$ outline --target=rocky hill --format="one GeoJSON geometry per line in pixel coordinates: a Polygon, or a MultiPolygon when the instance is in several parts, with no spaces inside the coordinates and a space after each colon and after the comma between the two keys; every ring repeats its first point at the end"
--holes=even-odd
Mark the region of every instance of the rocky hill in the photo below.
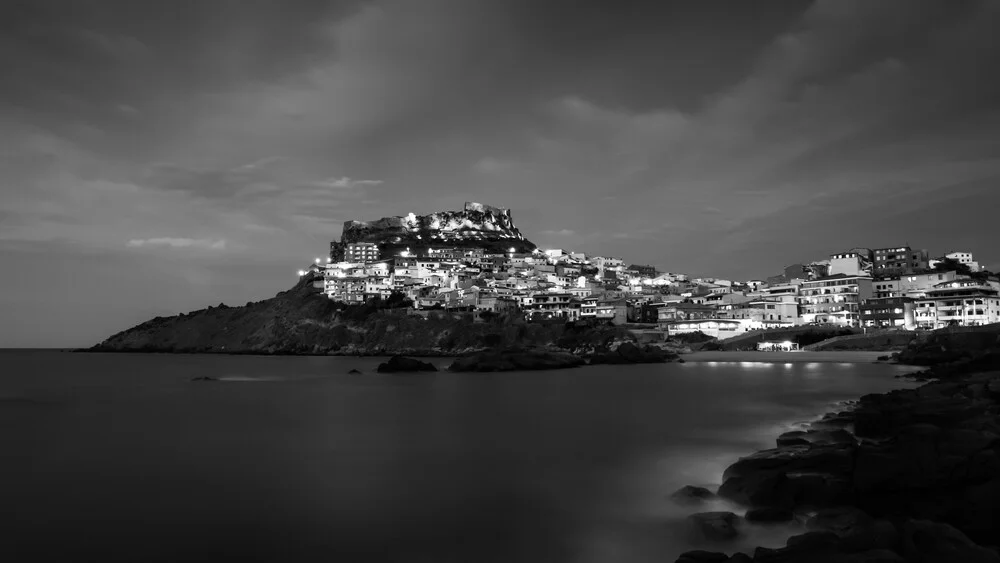
{"type": "Polygon", "coordinates": [[[411,213],[405,216],[387,217],[372,221],[345,221],[341,239],[334,251],[342,250],[347,243],[366,242],[379,244],[383,255],[392,255],[408,248],[415,250],[423,246],[433,245],[460,248],[480,247],[493,252],[506,252],[513,247],[518,252],[530,252],[537,247],[524,237],[512,221],[510,210],[470,202],[460,211],[443,211],[421,216],[411,213]]]}
{"type": "MultiPolygon", "coordinates": [[[[497,318],[489,322],[476,322],[472,314],[432,313],[427,319],[406,314],[405,309],[386,308],[388,304],[346,306],[329,300],[312,285],[316,277],[307,274],[292,288],[269,299],[236,307],[222,305],[169,317],[158,317],[112,336],[88,350],[98,352],[154,352],[177,353],[371,355],[454,356],[487,349],[543,348],[575,353],[584,357],[601,358],[607,363],[617,363],[615,358],[603,358],[626,342],[634,342],[634,337],[624,327],[527,323],[519,317],[497,318]]],[[[670,352],[685,351],[683,343],[667,348],[670,352]]]]}

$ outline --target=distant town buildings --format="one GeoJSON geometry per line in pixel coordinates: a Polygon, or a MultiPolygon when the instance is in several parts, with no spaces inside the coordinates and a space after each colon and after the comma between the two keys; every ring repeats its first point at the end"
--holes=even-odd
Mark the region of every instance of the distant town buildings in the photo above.
{"type": "MultiPolygon", "coordinates": [[[[463,311],[482,315],[517,315],[531,322],[576,322],[634,324],[673,334],[700,331],[712,336],[725,337],[756,329],[812,324],[879,329],[967,326],[1000,322],[1000,279],[988,272],[966,251],[955,251],[930,260],[928,251],[905,245],[870,249],[860,247],[842,250],[813,261],[793,263],[775,275],[741,281],[663,271],[653,265],[627,264],[624,259],[561,249],[539,249],[469,244],[452,237],[438,241],[421,241],[419,248],[398,244],[388,253],[376,242],[331,243],[331,253],[325,264],[318,259],[299,275],[314,272],[323,278],[316,283],[330,299],[352,305],[400,295],[412,301],[412,313],[426,314],[428,310],[463,311]]],[[[500,222],[510,220],[507,211],[473,208],[466,213],[489,213],[500,222]]]]}

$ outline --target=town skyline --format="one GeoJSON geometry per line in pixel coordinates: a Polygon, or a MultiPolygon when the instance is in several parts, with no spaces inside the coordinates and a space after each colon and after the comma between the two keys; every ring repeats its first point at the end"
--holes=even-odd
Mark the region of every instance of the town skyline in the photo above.
{"type": "Polygon", "coordinates": [[[13,2],[0,26],[0,59],[9,70],[0,98],[0,254],[6,275],[0,277],[0,346],[81,346],[142,320],[223,302],[239,304],[268,297],[287,287],[303,260],[321,254],[344,221],[445,210],[466,199],[510,206],[519,228],[539,246],[590,252],[703,276],[748,279],[804,259],[869,244],[972,251],[987,269],[1000,270],[1000,254],[988,244],[999,198],[1000,162],[996,153],[1000,52],[991,32],[1000,15],[998,3],[778,1],[755,7],[741,2],[492,2],[473,0],[383,1],[226,3],[183,1],[138,7],[132,2],[71,3],[41,0],[13,2]]]}

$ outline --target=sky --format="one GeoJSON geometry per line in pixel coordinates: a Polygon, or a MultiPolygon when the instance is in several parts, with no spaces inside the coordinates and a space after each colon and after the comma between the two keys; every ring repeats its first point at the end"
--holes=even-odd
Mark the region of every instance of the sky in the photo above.
{"type": "Polygon", "coordinates": [[[381,0],[338,2],[303,0],[175,0],[170,2],[7,0],[0,28],[0,347],[84,347],[151,317],[263,299],[296,283],[296,272],[327,251],[347,220],[458,209],[468,200],[509,208],[519,229],[537,245],[618,257],[670,271],[739,279],[766,277],[794,262],[817,260],[850,248],[910,245],[938,254],[965,249],[990,268],[1000,269],[994,234],[1000,209],[1000,54],[1000,2],[989,0],[648,1],[536,0],[381,0]]]}

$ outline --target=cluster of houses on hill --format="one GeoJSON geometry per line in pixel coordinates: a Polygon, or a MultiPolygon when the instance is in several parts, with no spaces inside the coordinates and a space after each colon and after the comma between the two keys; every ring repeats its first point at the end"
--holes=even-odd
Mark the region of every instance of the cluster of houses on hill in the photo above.
{"type": "Polygon", "coordinates": [[[810,324],[878,328],[938,328],[954,325],[978,325],[1000,322],[1000,279],[981,268],[966,251],[931,260],[927,251],[901,247],[874,249],[856,248],[813,263],[791,265],[781,274],[760,280],[736,281],[663,272],[647,265],[628,265],[619,258],[596,256],[556,249],[499,253],[477,248],[435,248],[407,249],[392,256],[382,256],[377,243],[354,243],[340,246],[325,262],[319,259],[300,275],[312,271],[322,276],[316,283],[330,299],[352,304],[387,298],[396,291],[413,301],[412,315],[437,310],[519,315],[530,321],[577,321],[589,319],[620,324],[641,324],[671,333],[699,332],[718,337],[732,336],[749,330],[810,324]]]}

